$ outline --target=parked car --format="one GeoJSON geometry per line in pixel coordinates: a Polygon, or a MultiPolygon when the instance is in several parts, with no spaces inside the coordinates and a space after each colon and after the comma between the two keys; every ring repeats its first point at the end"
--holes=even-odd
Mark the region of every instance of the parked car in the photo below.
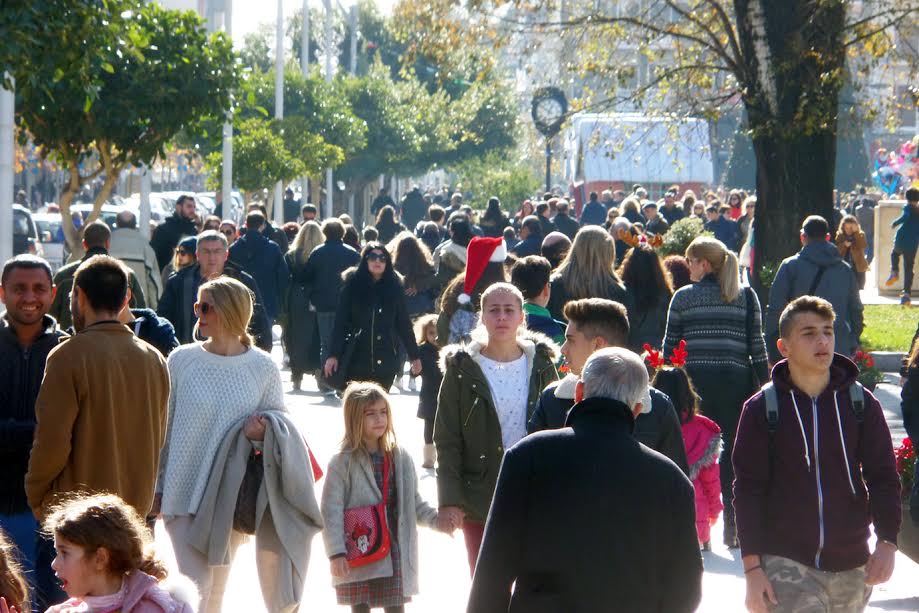
{"type": "MultiPolygon", "coordinates": [[[[111,227],[109,228],[114,228],[117,215],[123,210],[123,208],[108,204],[103,204],[101,209],[100,216],[101,220],[111,227]]],[[[80,213],[84,221],[88,218],[93,209],[94,204],[86,203],[71,205],[71,211],[75,211],[80,213]]]]}
{"type": "MultiPolygon", "coordinates": [[[[231,193],[232,203],[230,207],[223,210],[223,219],[229,219],[237,223],[242,223],[245,213],[245,202],[240,192],[234,190],[231,193]]],[[[205,197],[214,202],[214,207],[212,211],[216,208],[216,194],[213,190],[209,192],[201,192],[195,195],[199,198],[205,197]]]]}
{"type": "Polygon", "coordinates": [[[62,218],[60,213],[34,213],[32,216],[38,230],[38,236],[45,258],[51,266],[54,273],[65,263],[67,256],[66,245],[62,242],[58,240],[62,223],[62,218]]]}
{"type": "Polygon", "coordinates": [[[38,241],[39,237],[37,227],[29,209],[19,204],[13,204],[13,249],[14,255],[26,253],[36,253],[39,249],[38,241]]]}

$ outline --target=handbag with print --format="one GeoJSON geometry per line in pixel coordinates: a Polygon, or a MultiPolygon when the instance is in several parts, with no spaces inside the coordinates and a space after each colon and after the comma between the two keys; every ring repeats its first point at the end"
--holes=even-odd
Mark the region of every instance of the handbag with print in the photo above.
{"type": "Polygon", "coordinates": [[[376,504],[350,508],[344,510],[344,525],[346,552],[346,559],[350,567],[360,567],[380,560],[389,555],[391,545],[389,529],[386,520],[386,507],[388,499],[388,490],[391,466],[390,455],[386,454],[384,458],[382,494],[382,501],[376,504]]]}

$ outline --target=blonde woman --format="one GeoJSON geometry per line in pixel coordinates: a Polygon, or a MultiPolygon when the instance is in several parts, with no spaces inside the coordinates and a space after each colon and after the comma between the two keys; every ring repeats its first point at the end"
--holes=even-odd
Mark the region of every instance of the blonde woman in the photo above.
{"type": "MultiPolygon", "coordinates": [[[[219,277],[201,285],[194,308],[198,321],[195,331],[206,341],[182,346],[171,353],[167,361],[171,382],[167,439],[161,453],[153,512],[163,516],[180,571],[194,580],[201,592],[201,612],[219,612],[230,566],[209,566],[207,555],[192,547],[190,529],[213,469],[212,462],[224,438],[233,426],[248,415],[244,431],[251,440],[263,440],[266,425],[261,411],[284,410],[280,373],[269,355],[255,347],[247,329],[253,310],[253,298],[246,286],[232,278],[219,277]]],[[[230,536],[229,554],[230,562],[245,536],[234,530],[230,536]]]]}
{"type": "Polygon", "coordinates": [[[741,409],[746,399],[768,379],[766,347],[763,335],[761,311],[757,295],[749,287],[741,289],[737,257],[715,238],[698,237],[688,246],[686,256],[693,283],[676,291],[670,303],[663,346],[663,354],[669,357],[681,340],[685,340],[688,354],[685,367],[702,400],[701,412],[718,423],[722,430],[723,448],[721,467],[722,496],[725,509],[725,525],[724,540],[727,547],[737,547],[732,501],[733,468],[731,462],[731,452],[741,409]]]}
{"type": "Polygon", "coordinates": [[[304,373],[316,373],[320,369],[316,311],[310,309],[309,299],[310,289],[306,275],[306,268],[310,253],[325,241],[320,224],[315,221],[308,221],[300,229],[285,258],[290,274],[286,304],[282,321],[285,347],[290,359],[291,376],[294,390],[299,392],[304,373]]]}
{"type": "Polygon", "coordinates": [[[563,310],[566,303],[572,300],[588,298],[604,298],[622,303],[626,302],[626,290],[615,270],[616,262],[616,248],[614,239],[606,230],[599,226],[593,227],[585,226],[576,235],[568,254],[556,270],[550,281],[550,299],[547,307],[555,319],[563,320],[563,310]]]}

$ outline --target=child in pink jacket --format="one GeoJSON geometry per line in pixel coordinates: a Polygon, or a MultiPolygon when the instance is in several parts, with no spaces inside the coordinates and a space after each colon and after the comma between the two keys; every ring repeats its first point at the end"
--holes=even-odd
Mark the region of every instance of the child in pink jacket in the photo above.
{"type": "Polygon", "coordinates": [[[166,567],[152,554],[149,532],[139,514],[116,495],[88,495],[73,499],[52,510],[44,523],[45,532],[54,538],[56,556],[51,566],[70,599],[49,608],[45,613],[194,613],[198,604],[197,590],[191,582],[180,575],[178,580],[171,576],[172,589],[166,586],[166,567]]]}
{"type": "Polygon", "coordinates": [[[682,368],[664,367],[656,371],[653,382],[653,386],[669,396],[680,417],[682,424],[682,432],[690,471],[689,476],[693,483],[695,491],[696,523],[697,533],[701,548],[706,551],[710,551],[710,528],[717,520],[722,510],[719,459],[722,449],[721,431],[718,425],[710,419],[698,413],[699,400],[687,373],[682,368]]]}

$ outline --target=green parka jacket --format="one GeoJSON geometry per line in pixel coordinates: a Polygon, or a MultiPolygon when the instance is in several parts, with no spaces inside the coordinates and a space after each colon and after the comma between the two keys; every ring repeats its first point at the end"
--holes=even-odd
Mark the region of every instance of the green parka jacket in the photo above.
{"type": "MultiPolygon", "coordinates": [[[[470,343],[449,345],[441,349],[440,364],[444,376],[439,395],[434,434],[438,458],[437,481],[439,506],[459,506],[469,520],[484,522],[488,514],[504,452],[500,425],[488,381],[475,360],[485,343],[476,331],[470,343]]],[[[546,336],[522,328],[518,334],[518,343],[527,358],[529,377],[528,403],[526,417],[530,419],[542,389],[558,378],[555,362],[559,354],[559,347],[546,336]]]]}

